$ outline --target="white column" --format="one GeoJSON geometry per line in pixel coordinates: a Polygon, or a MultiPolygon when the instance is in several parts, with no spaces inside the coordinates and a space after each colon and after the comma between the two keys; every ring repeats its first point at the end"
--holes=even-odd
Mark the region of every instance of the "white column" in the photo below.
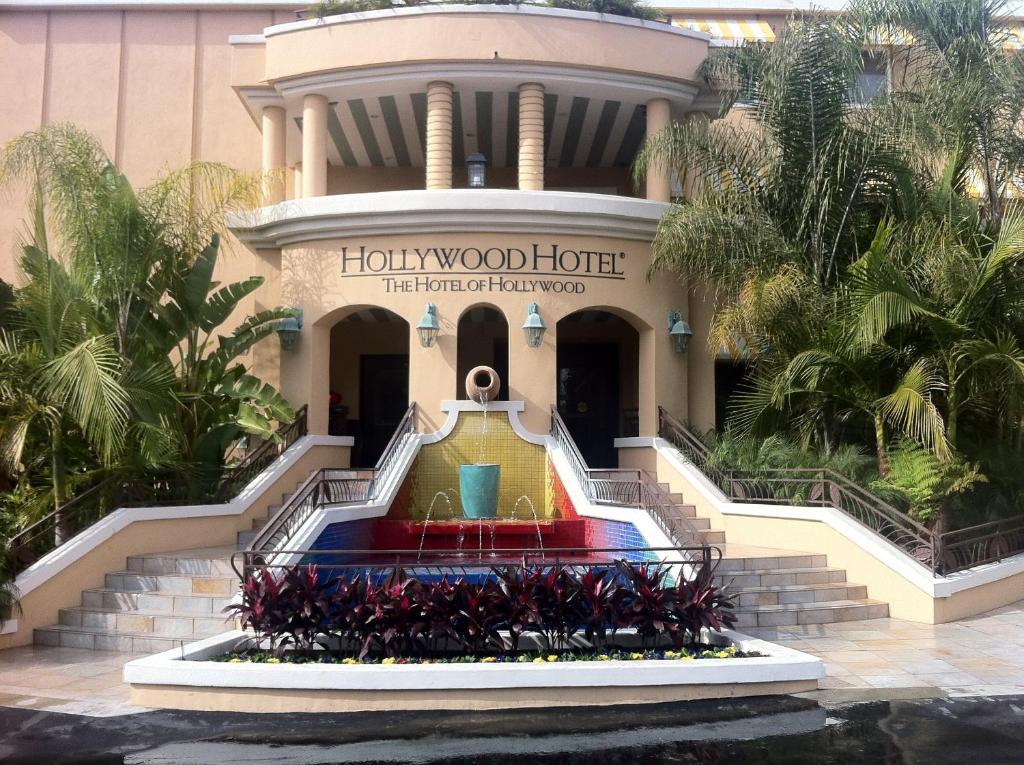
{"type": "MultiPolygon", "coordinates": [[[[662,98],[655,98],[648,101],[646,107],[646,136],[648,140],[670,125],[670,109],[669,100],[662,98]]],[[[646,176],[646,198],[652,201],[669,202],[671,198],[671,189],[669,175],[666,169],[658,168],[653,163],[648,166],[646,176]]]]}
{"type": "Polygon", "coordinates": [[[303,102],[302,165],[302,197],[325,196],[327,189],[327,117],[328,101],[326,97],[318,94],[305,95],[303,102]]]}
{"type": "Polygon", "coordinates": [[[263,108],[261,116],[262,140],[262,170],[264,174],[264,195],[266,204],[274,204],[285,199],[285,156],[286,114],[284,108],[277,106],[268,106],[263,108]]]}

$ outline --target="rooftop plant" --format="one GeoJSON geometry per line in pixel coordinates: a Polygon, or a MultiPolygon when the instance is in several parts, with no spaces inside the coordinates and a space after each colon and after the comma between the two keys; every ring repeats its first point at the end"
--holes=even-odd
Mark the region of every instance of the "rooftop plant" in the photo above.
{"type": "Polygon", "coordinates": [[[312,6],[309,11],[316,18],[378,10],[397,9],[418,6],[441,5],[529,5],[608,14],[647,20],[662,20],[662,14],[641,0],[443,0],[439,2],[412,0],[405,2],[398,0],[326,0],[312,6]]]}

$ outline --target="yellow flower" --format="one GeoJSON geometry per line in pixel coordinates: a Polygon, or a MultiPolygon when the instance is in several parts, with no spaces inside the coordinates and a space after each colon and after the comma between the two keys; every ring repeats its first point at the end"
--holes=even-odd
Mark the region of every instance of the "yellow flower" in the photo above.
{"type": "Polygon", "coordinates": [[[550,662],[557,662],[558,660],[558,656],[556,655],[551,655],[547,656],[547,661],[550,662]]]}
{"type": "Polygon", "coordinates": [[[678,658],[679,654],[673,651],[664,651],[664,659],[673,659],[678,658]]]}
{"type": "Polygon", "coordinates": [[[492,656],[486,656],[481,659],[481,663],[495,663],[497,662],[497,658],[492,656]]]}
{"type": "Polygon", "coordinates": [[[353,665],[358,663],[356,659],[352,658],[348,657],[350,658],[344,658],[341,663],[347,665],[353,665]]]}
{"type": "Polygon", "coordinates": [[[695,656],[688,654],[686,654],[680,657],[680,658],[684,660],[693,660],[695,656]]]}
{"type": "Polygon", "coordinates": [[[229,660],[229,663],[242,663],[243,659],[239,657],[234,657],[229,660]]]}
{"type": "Polygon", "coordinates": [[[544,658],[538,656],[538,657],[534,658],[532,663],[536,663],[541,664],[545,663],[545,659],[544,658]]]}
{"type": "Polygon", "coordinates": [[[599,654],[596,658],[600,661],[607,661],[611,658],[606,654],[599,654]]]}
{"type": "Polygon", "coordinates": [[[728,651],[722,650],[718,651],[714,654],[716,658],[728,658],[732,655],[728,651]]]}
{"type": "Polygon", "coordinates": [[[382,663],[384,665],[390,665],[395,664],[395,660],[393,657],[383,658],[382,663]]]}
{"type": "Polygon", "coordinates": [[[267,660],[268,665],[269,664],[277,664],[281,663],[279,658],[273,657],[267,660]]]}
{"type": "Polygon", "coordinates": [[[640,652],[634,652],[630,654],[630,659],[635,660],[644,660],[644,654],[640,652]]]}

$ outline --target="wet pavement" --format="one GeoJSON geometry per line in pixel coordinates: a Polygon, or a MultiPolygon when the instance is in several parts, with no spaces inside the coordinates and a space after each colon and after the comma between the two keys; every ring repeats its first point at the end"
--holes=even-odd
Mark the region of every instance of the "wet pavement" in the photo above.
{"type": "Polygon", "coordinates": [[[384,713],[339,715],[253,715],[160,711],[101,718],[19,709],[0,709],[0,759],[12,763],[126,763],[149,765],[215,763],[403,763],[473,765],[649,765],[664,763],[722,763],[863,765],[871,762],[891,765],[1016,764],[1024,761],[1024,696],[943,698],[820,705],[816,700],[785,697],[633,707],[584,708],[557,712],[384,713]]]}

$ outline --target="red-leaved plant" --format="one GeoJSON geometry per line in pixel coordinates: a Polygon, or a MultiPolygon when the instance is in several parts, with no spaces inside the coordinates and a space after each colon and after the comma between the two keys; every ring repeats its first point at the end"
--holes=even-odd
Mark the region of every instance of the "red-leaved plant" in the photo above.
{"type": "Polygon", "coordinates": [[[605,647],[620,629],[633,628],[645,646],[669,639],[676,647],[700,641],[703,630],[719,631],[735,623],[732,598],[716,586],[712,570],[701,569],[692,580],[672,581],[672,568],[656,563],[619,561],[613,566],[577,567],[554,565],[496,567],[482,582],[446,579],[419,582],[399,569],[384,582],[343,576],[324,581],[316,566],[298,565],[285,568],[278,576],[263,568],[243,582],[241,601],[224,609],[254,632],[255,640],[279,654],[289,647],[308,652],[318,645],[357,653],[361,659],[372,654],[392,657],[413,656],[458,646],[465,652],[517,651],[523,634],[537,633],[548,649],[564,648],[580,630],[592,645],[605,647]]]}

